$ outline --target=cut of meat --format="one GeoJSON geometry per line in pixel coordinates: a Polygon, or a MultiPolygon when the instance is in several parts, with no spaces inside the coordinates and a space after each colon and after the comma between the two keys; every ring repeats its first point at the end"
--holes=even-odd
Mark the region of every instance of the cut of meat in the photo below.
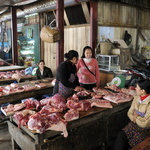
{"type": "Polygon", "coordinates": [[[38,113],[35,114],[31,116],[30,117],[28,123],[28,127],[30,130],[34,130],[38,133],[42,134],[43,133],[47,130],[49,130],[62,131],[64,135],[65,138],[66,136],[67,138],[68,134],[66,127],[67,123],[65,120],[61,119],[59,115],[55,113],[49,114],[50,115],[45,115],[38,113]]]}
{"type": "Polygon", "coordinates": [[[55,107],[48,105],[47,105],[43,106],[43,107],[40,111],[39,113],[42,114],[48,114],[56,112],[62,112],[63,110],[64,109],[53,108],[55,107]]]}
{"type": "Polygon", "coordinates": [[[42,106],[46,105],[50,105],[51,103],[51,97],[47,97],[47,98],[40,100],[40,102],[42,106]]]}
{"type": "Polygon", "coordinates": [[[12,104],[7,105],[9,106],[1,107],[1,109],[5,116],[12,115],[15,113],[14,109],[14,105],[12,104]]]}
{"type": "Polygon", "coordinates": [[[129,95],[136,96],[137,95],[136,90],[124,88],[123,89],[122,87],[121,92],[126,94],[129,95]]]}
{"type": "Polygon", "coordinates": [[[21,86],[23,87],[25,91],[28,91],[36,89],[36,87],[32,85],[23,85],[25,86],[21,86]]]}
{"type": "Polygon", "coordinates": [[[20,86],[19,85],[15,83],[11,83],[10,85],[12,88],[16,88],[20,86]]]}
{"type": "Polygon", "coordinates": [[[98,95],[106,95],[111,93],[113,93],[103,88],[93,88],[93,91],[98,95]]]}
{"type": "Polygon", "coordinates": [[[91,109],[91,105],[87,100],[83,100],[79,101],[68,100],[67,103],[67,107],[71,109],[75,109],[79,111],[86,111],[90,109],[91,109]]]}
{"type": "Polygon", "coordinates": [[[121,88],[120,88],[115,84],[111,84],[113,85],[107,86],[104,88],[108,88],[112,90],[117,92],[121,92],[121,88]]]}
{"type": "Polygon", "coordinates": [[[105,95],[103,98],[110,101],[114,103],[118,103],[116,104],[120,103],[130,101],[133,99],[133,96],[122,93],[111,93],[113,94],[105,95]]]}
{"type": "Polygon", "coordinates": [[[75,120],[79,118],[79,112],[78,111],[74,109],[72,109],[68,110],[65,114],[64,117],[66,121],[70,121],[75,120]]]}
{"type": "Polygon", "coordinates": [[[36,113],[35,111],[30,111],[32,110],[25,109],[25,110],[17,112],[13,115],[13,117],[18,123],[18,128],[20,128],[21,124],[21,120],[27,115],[32,115],[36,113]]]}
{"type": "Polygon", "coordinates": [[[14,111],[17,111],[22,109],[26,107],[26,104],[22,103],[18,103],[20,104],[15,104],[14,107],[14,111]]]}
{"type": "Polygon", "coordinates": [[[66,109],[67,109],[66,103],[66,99],[59,94],[55,94],[51,99],[51,101],[50,101],[52,106],[54,106],[54,107],[59,109],[62,108],[65,110],[66,109]]]}
{"type": "Polygon", "coordinates": [[[102,99],[91,99],[87,100],[91,103],[91,107],[95,106],[98,107],[109,108],[113,108],[113,107],[109,101],[102,99]]]}
{"type": "Polygon", "coordinates": [[[38,83],[40,84],[35,84],[36,87],[41,88],[46,86],[46,84],[44,83],[38,83]]]}
{"type": "Polygon", "coordinates": [[[37,110],[41,109],[42,106],[41,105],[40,101],[28,99],[23,103],[26,105],[26,109],[36,109],[37,110]]]}

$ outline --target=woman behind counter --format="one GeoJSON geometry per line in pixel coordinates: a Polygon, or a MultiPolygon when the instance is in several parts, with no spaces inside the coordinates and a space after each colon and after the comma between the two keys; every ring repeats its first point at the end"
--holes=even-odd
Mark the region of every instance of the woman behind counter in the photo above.
{"type": "Polygon", "coordinates": [[[97,60],[91,56],[93,55],[92,52],[92,48],[88,46],[86,46],[85,48],[84,46],[83,53],[80,60],[78,61],[77,66],[78,73],[77,74],[79,78],[79,81],[80,85],[88,90],[92,90],[93,87],[99,87],[100,83],[100,74],[97,60]]]}
{"type": "Polygon", "coordinates": [[[54,96],[57,92],[58,93],[62,96],[66,98],[67,98],[72,95],[74,91],[80,91],[85,89],[79,86],[78,78],[76,74],[76,65],[75,65],[78,61],[78,52],[74,50],[70,50],[69,52],[64,55],[66,59],[66,61],[62,62],[58,67],[57,71],[56,82],[54,87],[53,94],[54,96]]]}
{"type": "Polygon", "coordinates": [[[37,79],[51,78],[53,78],[53,75],[51,69],[45,66],[45,64],[44,60],[40,60],[38,64],[38,69],[36,71],[37,79]]]}

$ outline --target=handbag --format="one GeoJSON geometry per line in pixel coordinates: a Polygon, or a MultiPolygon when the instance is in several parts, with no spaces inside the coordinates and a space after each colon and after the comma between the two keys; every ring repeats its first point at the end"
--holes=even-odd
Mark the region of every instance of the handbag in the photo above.
{"type": "Polygon", "coordinates": [[[89,72],[95,76],[95,75],[87,66],[83,59],[82,60],[85,66],[88,70],[89,72]]]}

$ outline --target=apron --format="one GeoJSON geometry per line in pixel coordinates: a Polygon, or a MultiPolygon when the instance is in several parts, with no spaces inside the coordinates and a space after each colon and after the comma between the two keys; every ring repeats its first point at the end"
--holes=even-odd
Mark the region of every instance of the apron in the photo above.
{"type": "Polygon", "coordinates": [[[145,129],[140,127],[136,124],[132,122],[131,122],[124,128],[123,129],[125,132],[130,146],[133,147],[135,146],[150,136],[150,129],[145,129]]]}
{"type": "MultiPolygon", "coordinates": [[[[59,82],[58,85],[58,93],[62,96],[66,98],[70,97],[73,93],[74,92],[72,88],[66,87],[59,81],[57,82],[59,82]]],[[[69,80],[69,81],[73,83],[75,79],[75,74],[71,74],[69,80]]]]}

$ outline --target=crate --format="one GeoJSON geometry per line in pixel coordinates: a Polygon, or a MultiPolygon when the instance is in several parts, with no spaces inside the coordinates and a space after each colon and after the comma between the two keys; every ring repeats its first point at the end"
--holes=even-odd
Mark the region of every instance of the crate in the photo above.
{"type": "Polygon", "coordinates": [[[96,58],[98,62],[98,67],[99,65],[100,70],[111,71],[118,70],[119,68],[119,56],[117,55],[96,55],[96,58]]]}

